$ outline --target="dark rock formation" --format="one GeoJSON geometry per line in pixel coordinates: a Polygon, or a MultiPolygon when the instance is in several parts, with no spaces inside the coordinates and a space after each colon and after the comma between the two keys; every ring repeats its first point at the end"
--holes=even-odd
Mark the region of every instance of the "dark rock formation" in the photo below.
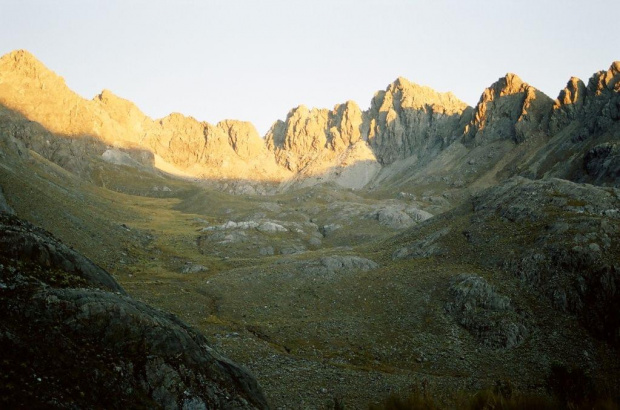
{"type": "MultiPolygon", "coordinates": [[[[47,232],[17,218],[10,218],[3,215],[0,219],[0,256],[9,259],[22,261],[55,272],[61,271],[72,277],[85,281],[89,286],[103,289],[125,295],[124,289],[105,271],[97,266],[88,259],[60,242],[47,232]]],[[[50,280],[44,275],[37,278],[45,282],[50,280]]]]}
{"type": "Polygon", "coordinates": [[[620,191],[613,188],[603,188],[556,179],[533,181],[517,178],[489,190],[474,199],[471,225],[466,231],[469,242],[480,256],[483,264],[499,266],[519,278],[523,283],[547,296],[556,309],[578,315],[585,326],[594,334],[616,344],[620,343],[620,317],[618,313],[620,305],[620,274],[618,241],[620,237],[620,191]]]}
{"type": "Polygon", "coordinates": [[[472,333],[482,344],[492,347],[512,348],[521,344],[527,335],[527,330],[522,320],[515,311],[508,297],[498,294],[486,280],[476,275],[461,274],[453,278],[449,291],[450,300],[445,307],[446,311],[453,316],[458,323],[472,333]]]}
{"type": "Polygon", "coordinates": [[[3,353],[0,372],[4,377],[0,382],[0,406],[11,408],[18,406],[29,408],[138,408],[195,409],[218,408],[234,409],[269,408],[255,380],[244,370],[210,348],[205,337],[172,315],[159,311],[128,297],[112,277],[83,257],[63,245],[46,232],[7,214],[0,214],[0,349],[3,353]]]}
{"type": "Polygon", "coordinates": [[[0,187],[0,212],[4,212],[10,214],[15,214],[15,212],[9,204],[8,204],[1,186],[0,187]]]}
{"type": "Polygon", "coordinates": [[[588,151],[584,158],[584,167],[588,175],[596,182],[601,183],[606,182],[611,185],[618,184],[620,177],[620,144],[612,143],[604,143],[595,146],[588,151]]]}
{"type": "MultiPolygon", "coordinates": [[[[620,247],[620,190],[555,179],[532,180],[517,177],[483,191],[453,210],[434,217],[394,238],[392,242],[392,259],[438,258],[455,263],[476,266],[485,271],[495,273],[485,277],[489,285],[500,289],[512,299],[527,292],[534,292],[545,297],[549,306],[563,314],[574,315],[591,334],[616,346],[620,344],[620,247]]],[[[466,295],[472,289],[488,289],[484,286],[466,281],[460,285],[455,282],[451,283],[451,302],[460,312],[465,304],[454,300],[466,295]]],[[[500,339],[489,337],[493,346],[500,339]]],[[[465,322],[476,321],[472,318],[465,318],[465,322]]],[[[460,323],[464,319],[459,316],[455,319],[460,323]]]]}

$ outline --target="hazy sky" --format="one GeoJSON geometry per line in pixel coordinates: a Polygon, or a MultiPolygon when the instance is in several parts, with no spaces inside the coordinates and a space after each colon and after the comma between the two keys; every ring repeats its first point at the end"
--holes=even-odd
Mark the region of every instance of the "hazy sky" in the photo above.
{"type": "Polygon", "coordinates": [[[105,88],[136,103],[149,116],[157,119],[175,111],[212,123],[228,118],[252,121],[263,135],[275,120],[284,119],[290,109],[300,104],[324,108],[353,99],[365,110],[374,94],[400,76],[440,91],[449,91],[474,106],[483,90],[507,72],[513,72],[554,98],[572,75],[587,80],[593,72],[608,68],[612,61],[620,59],[619,26],[620,0],[493,0],[356,1],[290,0],[218,1],[56,0],[52,1],[0,0],[0,55],[23,47],[64,78],[71,89],[89,99],[105,88]]]}

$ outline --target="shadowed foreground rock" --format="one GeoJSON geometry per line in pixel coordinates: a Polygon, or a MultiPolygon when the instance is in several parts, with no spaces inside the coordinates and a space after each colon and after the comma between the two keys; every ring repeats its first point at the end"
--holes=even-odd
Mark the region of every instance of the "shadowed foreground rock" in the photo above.
{"type": "Polygon", "coordinates": [[[87,259],[63,245],[46,232],[5,213],[0,213],[0,349],[2,356],[0,363],[0,407],[112,408],[267,409],[268,405],[255,379],[242,369],[210,348],[205,337],[172,315],[157,310],[128,297],[112,277],[87,259]]]}
{"type": "Polygon", "coordinates": [[[5,212],[10,214],[14,214],[14,211],[7,202],[4,196],[4,195],[1,185],[0,187],[0,212],[5,212]]]}

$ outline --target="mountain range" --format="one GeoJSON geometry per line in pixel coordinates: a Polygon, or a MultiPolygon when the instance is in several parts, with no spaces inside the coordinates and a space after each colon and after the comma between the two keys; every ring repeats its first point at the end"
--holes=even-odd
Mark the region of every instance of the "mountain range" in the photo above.
{"type": "Polygon", "coordinates": [[[507,74],[485,89],[474,108],[455,97],[399,78],[372,97],[367,111],[351,100],[329,109],[294,107],[262,137],[250,122],[226,119],[214,125],[177,113],[151,120],[138,107],[106,90],[88,101],[70,90],[62,79],[23,49],[0,57],[0,318],[0,348],[15,353],[5,359],[0,390],[8,405],[83,407],[104,403],[106,407],[225,408],[361,408],[378,403],[392,392],[432,394],[441,407],[458,407],[458,393],[489,389],[500,396],[538,395],[553,405],[592,406],[599,398],[618,402],[620,319],[620,61],[585,81],[572,77],[554,100],[513,74],[507,74]],[[71,372],[59,371],[50,354],[71,372]]]}
{"type": "MultiPolygon", "coordinates": [[[[598,138],[593,145],[590,137],[612,132],[618,118],[618,95],[620,63],[614,62],[608,70],[595,73],[586,83],[572,77],[555,101],[513,74],[507,74],[484,91],[476,107],[471,108],[450,93],[443,94],[400,78],[373,96],[369,110],[363,111],[352,100],[331,109],[309,109],[302,105],[291,110],[284,121],[276,121],[262,140],[253,125],[244,121],[226,120],[214,125],[175,113],[158,120],[151,120],[132,103],[105,90],[91,100],[85,100],[70,90],[62,78],[53,73],[26,51],[21,50],[5,55],[0,61],[0,104],[44,126],[49,132],[69,138],[92,137],[100,144],[84,144],[83,149],[112,161],[133,161],[177,174],[205,179],[275,182],[287,186],[294,182],[308,185],[309,181],[334,181],[341,186],[359,189],[399,175],[398,169],[404,166],[421,174],[425,165],[447,151],[459,151],[459,157],[474,157],[481,147],[493,147],[501,151],[498,159],[524,145],[538,145],[549,161],[524,161],[522,173],[539,176],[550,175],[582,181],[609,181],[617,167],[617,160],[612,160],[612,169],[597,169],[601,154],[607,151],[605,138],[598,138]],[[585,172],[559,165],[561,157],[581,155],[570,163],[583,163],[585,172]]],[[[31,141],[40,153],[53,161],[66,163],[75,159],[63,157],[63,150],[53,144],[43,150],[40,141],[31,141]]],[[[491,178],[504,171],[515,173],[503,167],[492,171],[485,169],[484,177],[491,178]]],[[[71,170],[79,173],[85,165],[76,163],[71,170]]]]}

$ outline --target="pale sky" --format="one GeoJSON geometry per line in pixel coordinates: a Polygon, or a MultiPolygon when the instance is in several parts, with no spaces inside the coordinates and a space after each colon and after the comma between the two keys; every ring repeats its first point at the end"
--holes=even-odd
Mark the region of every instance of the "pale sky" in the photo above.
{"type": "Polygon", "coordinates": [[[554,99],[572,75],[587,80],[595,71],[608,69],[613,60],[620,60],[620,0],[470,0],[379,1],[363,0],[262,0],[195,1],[131,0],[0,0],[0,55],[21,48],[29,50],[53,71],[64,77],[70,88],[89,100],[105,88],[137,104],[148,116],[158,119],[174,111],[213,123],[230,118],[253,122],[262,136],[276,119],[284,119],[289,110],[301,104],[324,109],[354,99],[363,110],[369,107],[373,94],[401,76],[443,92],[448,91],[473,106],[484,89],[508,72],[513,72],[554,99]]]}

